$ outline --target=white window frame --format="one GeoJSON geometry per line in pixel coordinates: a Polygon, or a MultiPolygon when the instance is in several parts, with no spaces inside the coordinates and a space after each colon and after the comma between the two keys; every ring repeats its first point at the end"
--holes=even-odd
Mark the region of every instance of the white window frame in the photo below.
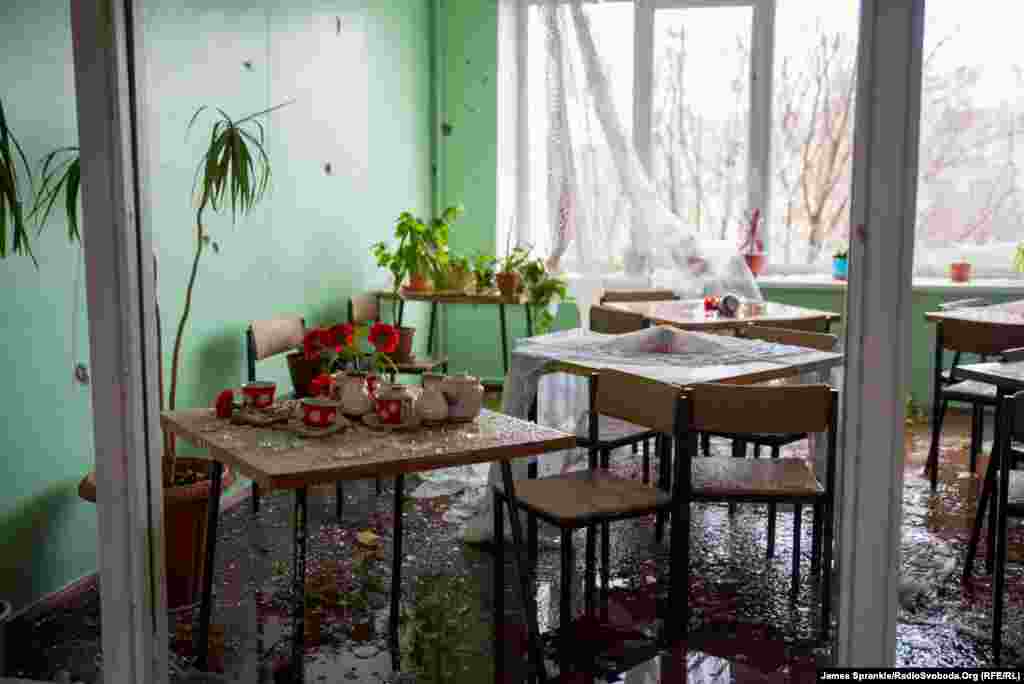
{"type": "MultiPolygon", "coordinates": [[[[759,207],[764,217],[770,217],[772,89],[776,0],[604,0],[608,2],[632,2],[634,6],[633,138],[637,156],[650,174],[652,156],[651,137],[652,103],[654,84],[654,18],[657,10],[727,7],[750,7],[753,11],[751,34],[749,145],[747,177],[748,208],[759,207]]],[[[534,233],[530,225],[529,164],[516,162],[529,159],[529,144],[527,132],[529,105],[528,45],[529,41],[527,11],[530,6],[540,4],[539,0],[502,0],[498,11],[508,17],[507,22],[499,22],[498,73],[516,84],[516,101],[510,103],[505,95],[508,91],[499,88],[499,111],[502,121],[499,125],[496,243],[498,251],[503,249],[509,227],[514,226],[516,244],[535,244],[534,233]],[[503,189],[513,177],[516,185],[514,202],[503,189]],[[515,36],[514,45],[508,45],[511,35],[515,36]]],[[[768,231],[762,234],[765,251],[770,250],[768,231]]]]}

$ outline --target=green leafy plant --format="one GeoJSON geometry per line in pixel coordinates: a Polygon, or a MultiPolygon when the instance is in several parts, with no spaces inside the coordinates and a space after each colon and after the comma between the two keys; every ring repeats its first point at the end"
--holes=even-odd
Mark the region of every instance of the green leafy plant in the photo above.
{"type": "Polygon", "coordinates": [[[79,200],[81,180],[81,168],[79,148],[74,145],[56,149],[44,157],[40,174],[41,182],[39,190],[28,218],[37,221],[39,233],[43,229],[58,199],[63,198],[63,204],[68,230],[68,239],[73,242],[80,240],[79,217],[79,200]]]}
{"type": "Polygon", "coordinates": [[[1017,245],[1014,256],[1013,265],[1016,271],[1024,273],[1024,242],[1017,245]]]}
{"type": "Polygon", "coordinates": [[[506,252],[506,256],[500,260],[499,273],[506,273],[519,272],[529,261],[530,248],[518,246],[506,252]]]}
{"type": "Polygon", "coordinates": [[[461,644],[469,642],[471,607],[469,601],[472,594],[465,577],[440,574],[417,577],[414,587],[414,598],[411,607],[403,609],[400,631],[400,644],[404,654],[417,676],[417,682],[440,684],[456,681],[466,655],[459,650],[461,644]]]}
{"type": "Polygon", "coordinates": [[[844,259],[848,258],[848,247],[844,246],[836,249],[836,250],[833,254],[834,258],[844,259]]]}
{"type": "Polygon", "coordinates": [[[528,297],[528,304],[534,312],[535,330],[536,334],[542,334],[548,331],[554,322],[555,315],[557,311],[553,311],[558,303],[566,299],[567,295],[567,284],[563,279],[548,272],[543,260],[538,258],[528,261],[520,267],[520,271],[525,289],[528,297]]]}
{"type": "Polygon", "coordinates": [[[444,262],[447,266],[447,250],[451,225],[465,212],[461,205],[453,205],[444,210],[441,215],[427,222],[407,211],[401,213],[396,221],[394,235],[398,243],[393,251],[383,240],[373,245],[371,251],[379,267],[387,269],[393,275],[393,291],[397,294],[405,278],[412,275],[432,276],[436,274],[439,263],[444,262]]]}
{"type": "Polygon", "coordinates": [[[472,265],[477,291],[483,291],[495,287],[495,268],[497,260],[493,255],[479,254],[473,260],[472,265]]]}
{"type": "Polygon", "coordinates": [[[26,254],[31,257],[34,264],[38,267],[38,263],[31,249],[27,227],[28,217],[24,215],[19,187],[18,162],[20,158],[31,193],[33,186],[33,178],[31,169],[23,150],[8,125],[2,101],[0,101],[0,258],[5,258],[8,253],[8,223],[11,231],[10,249],[13,254],[26,254]]]}
{"type": "MultiPolygon", "coordinates": [[[[196,235],[195,251],[185,296],[185,303],[177,328],[172,355],[171,381],[168,404],[169,409],[175,409],[181,348],[191,309],[199,263],[207,245],[219,253],[219,245],[212,240],[204,225],[204,213],[209,209],[214,211],[229,210],[234,224],[239,214],[246,216],[265,196],[271,181],[270,161],[265,149],[265,130],[259,118],[291,103],[290,101],[235,120],[220,109],[210,130],[209,141],[197,166],[193,189],[197,202],[195,231],[196,235]]],[[[165,454],[165,483],[174,471],[174,457],[173,441],[169,441],[165,454]]],[[[209,107],[203,106],[196,110],[187,127],[188,132],[209,107]]]]}

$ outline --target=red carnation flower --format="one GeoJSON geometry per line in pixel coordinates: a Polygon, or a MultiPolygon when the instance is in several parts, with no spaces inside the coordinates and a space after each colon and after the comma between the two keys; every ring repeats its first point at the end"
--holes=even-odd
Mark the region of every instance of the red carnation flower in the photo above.
{"type": "Polygon", "coordinates": [[[333,335],[332,328],[321,327],[317,329],[318,333],[319,343],[322,348],[328,348],[333,347],[336,343],[333,335]]]}
{"type": "Polygon", "coordinates": [[[320,343],[320,335],[318,329],[314,329],[307,332],[303,339],[303,349],[305,360],[315,360],[319,356],[321,344],[320,343]]]}
{"type": "Polygon", "coordinates": [[[230,418],[234,407],[234,396],[232,390],[226,389],[218,394],[215,403],[216,414],[218,418],[230,418]]]}
{"type": "Polygon", "coordinates": [[[368,338],[370,343],[380,352],[387,354],[393,353],[397,349],[399,338],[398,331],[394,326],[384,323],[377,322],[373,324],[370,329],[368,338]]]}
{"type": "Polygon", "coordinates": [[[354,326],[350,323],[346,323],[333,326],[330,330],[332,338],[332,342],[331,346],[335,347],[335,350],[340,353],[342,347],[352,347],[354,338],[354,326]]]}

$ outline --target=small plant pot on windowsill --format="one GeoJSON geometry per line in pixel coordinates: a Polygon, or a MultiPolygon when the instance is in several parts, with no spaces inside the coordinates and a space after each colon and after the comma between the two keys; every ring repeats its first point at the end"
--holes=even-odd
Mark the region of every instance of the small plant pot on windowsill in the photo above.
{"type": "Polygon", "coordinates": [[[520,282],[520,274],[517,272],[503,272],[495,274],[498,288],[502,296],[506,298],[512,298],[518,293],[520,282]]]}
{"type": "Polygon", "coordinates": [[[392,360],[396,362],[409,362],[412,358],[412,348],[416,327],[404,326],[397,328],[399,336],[398,344],[396,349],[392,354],[392,360]]]}
{"type": "Polygon", "coordinates": [[[766,263],[766,255],[762,254],[744,254],[743,257],[751,273],[756,277],[764,270],[766,263]]]}
{"type": "Polygon", "coordinates": [[[410,292],[429,292],[432,288],[431,282],[426,274],[418,273],[410,273],[408,284],[405,288],[410,292]]]}
{"type": "Polygon", "coordinates": [[[832,264],[832,270],[834,280],[846,281],[848,278],[848,257],[840,257],[833,257],[832,264]]]}
{"type": "Polygon", "coordinates": [[[950,264],[950,278],[952,282],[961,283],[969,282],[971,275],[971,262],[955,262],[950,264]]]}

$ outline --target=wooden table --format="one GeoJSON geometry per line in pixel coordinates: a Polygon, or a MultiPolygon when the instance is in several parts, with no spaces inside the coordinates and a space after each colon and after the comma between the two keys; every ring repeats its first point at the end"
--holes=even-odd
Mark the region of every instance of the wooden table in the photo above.
{"type": "Polygon", "coordinates": [[[959,308],[924,313],[926,321],[938,323],[947,320],[954,320],[971,322],[983,324],[992,324],[1018,326],[1024,326],[1024,300],[1018,300],[995,305],[959,308]]]}
{"type": "Polygon", "coordinates": [[[821,322],[823,330],[827,331],[831,324],[841,318],[840,314],[773,302],[761,301],[744,301],[735,317],[726,317],[715,311],[705,311],[703,299],[646,302],[606,302],[604,307],[641,315],[653,324],[669,325],[683,329],[697,331],[711,331],[732,330],[754,323],[784,327],[788,324],[811,324],[821,322]]]}
{"type": "MultiPolygon", "coordinates": [[[[509,460],[575,447],[575,436],[484,409],[473,423],[444,425],[411,432],[376,432],[360,424],[332,436],[304,439],[282,429],[242,426],[216,417],[212,409],[195,409],[162,413],[161,427],[210,452],[211,502],[220,498],[224,464],[235,468],[258,483],[264,491],[284,489],[295,490],[293,569],[293,630],[292,653],[294,682],[303,682],[305,575],[307,535],[307,488],[313,484],[380,477],[395,477],[395,536],[390,623],[393,662],[398,665],[397,638],[401,557],[402,490],[404,474],[462,465],[501,461],[506,491],[514,491],[509,460]]],[[[206,669],[219,506],[210,504],[207,525],[206,569],[201,601],[197,668],[206,669]]],[[[517,550],[516,562],[524,604],[530,606],[526,570],[517,550]]],[[[528,625],[535,660],[541,657],[534,614],[528,625]]],[[[518,515],[512,515],[511,522],[517,549],[521,548],[522,533],[518,515]]]]}
{"type": "Polygon", "coordinates": [[[439,305],[458,304],[498,306],[501,336],[503,372],[507,375],[509,367],[509,350],[506,305],[521,305],[525,308],[527,337],[533,337],[533,327],[532,314],[525,295],[513,297],[505,297],[496,290],[483,293],[468,293],[457,291],[410,292],[403,289],[397,295],[391,291],[379,291],[374,294],[383,299],[400,299],[396,324],[401,326],[404,313],[404,305],[406,301],[427,302],[431,304],[428,331],[427,351],[428,355],[433,353],[437,309],[439,305]]]}

